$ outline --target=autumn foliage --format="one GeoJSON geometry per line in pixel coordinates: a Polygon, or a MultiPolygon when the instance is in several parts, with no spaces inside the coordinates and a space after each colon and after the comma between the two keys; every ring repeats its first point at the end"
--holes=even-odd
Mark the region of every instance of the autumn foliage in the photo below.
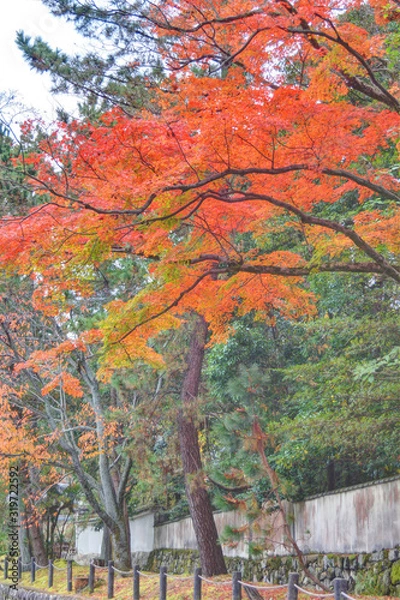
{"type": "MultiPolygon", "coordinates": [[[[148,266],[148,284],[127,300],[117,300],[108,307],[109,316],[102,327],[110,357],[118,366],[128,359],[160,360],[146,342],[160,331],[177,326],[187,310],[205,315],[216,341],[225,338],[231,318],[254,310],[261,319],[273,319],[275,310],[288,317],[302,317],[313,313],[313,299],[303,281],[310,271],[368,272],[400,279],[394,256],[398,249],[398,214],[399,184],[391,169],[394,160],[377,161],[382,154],[394,156],[399,133],[398,83],[380,80],[373,67],[385,54],[385,35],[372,34],[346,17],[359,8],[358,2],[312,4],[281,2],[227,2],[217,6],[202,2],[165,2],[150,15],[153,33],[163,40],[163,59],[171,71],[154,103],[154,109],[131,117],[115,108],[95,123],[62,125],[40,143],[40,152],[25,158],[36,170],[34,185],[41,202],[24,220],[2,219],[1,263],[31,274],[41,273],[36,298],[38,308],[55,313],[68,307],[67,289],[84,296],[91,293],[91,271],[104,261],[116,259],[121,253],[138,257],[148,266]],[[340,219],[340,202],[351,195],[359,202],[349,223],[340,219]],[[379,209],[370,208],[377,196],[381,201],[379,209]],[[365,101],[355,102],[352,95],[356,91],[365,101]]],[[[378,24],[390,21],[397,11],[375,1],[372,9],[378,24]]]]}
{"type": "MultiPolygon", "coordinates": [[[[215,341],[225,339],[232,317],[254,312],[260,319],[273,321],[276,312],[292,319],[313,314],[313,297],[303,282],[309,273],[327,271],[370,273],[400,279],[397,263],[399,185],[393,169],[399,144],[399,92],[397,82],[382,78],[376,66],[386,53],[384,26],[398,18],[397,5],[375,2],[369,8],[379,26],[374,34],[351,21],[351,14],[360,9],[359,2],[322,3],[316,7],[306,2],[224,2],[221,6],[200,2],[165,2],[147,15],[151,32],[162,42],[160,53],[169,72],[151,109],[131,117],[116,107],[94,123],[60,124],[51,135],[41,138],[38,151],[24,158],[26,167],[36,174],[31,178],[38,204],[23,218],[2,218],[1,260],[4,267],[36,278],[35,305],[51,317],[65,312],[80,298],[91,295],[93,275],[100,264],[128,254],[145,264],[148,281],[129,298],[118,298],[107,306],[107,315],[95,337],[104,337],[109,365],[121,366],[139,358],[159,365],[162,359],[147,342],[160,332],[180,325],[182,317],[191,310],[205,316],[215,341]],[[350,219],[341,215],[343,198],[356,199],[350,219]]],[[[78,383],[70,377],[63,381],[75,396],[82,395],[78,383]]],[[[45,391],[50,391],[58,382],[57,377],[46,384],[45,391]]],[[[26,123],[24,133],[32,132],[34,123],[26,123]]],[[[31,358],[40,370],[40,354],[31,358]]],[[[53,356],[59,356],[66,348],[60,347],[53,356]]]]}
{"type": "MultiPolygon", "coordinates": [[[[398,249],[398,218],[399,184],[391,169],[392,159],[385,165],[377,158],[383,154],[394,156],[399,133],[398,83],[381,80],[373,67],[385,54],[385,35],[370,33],[346,17],[359,8],[358,2],[312,4],[305,2],[227,2],[216,5],[200,2],[166,2],[149,13],[153,31],[163,42],[163,59],[171,71],[154,103],[154,110],[130,117],[117,108],[107,113],[96,123],[61,125],[40,143],[40,151],[25,160],[36,168],[35,189],[42,202],[20,221],[2,219],[1,262],[41,277],[36,294],[37,306],[49,312],[65,310],[67,289],[82,295],[91,294],[90,274],[97,265],[126,253],[142,259],[148,267],[148,285],[127,300],[117,300],[108,307],[109,316],[102,326],[110,358],[119,366],[126,356],[158,362],[157,354],[147,346],[147,340],[162,330],[180,325],[180,317],[190,310],[205,315],[216,341],[225,337],[231,318],[254,310],[261,319],[273,319],[275,310],[288,317],[302,317],[313,313],[313,299],[303,281],[310,271],[368,272],[400,279],[394,256],[398,249]],[[351,195],[359,202],[349,223],[340,219],[340,202],[351,195]],[[375,197],[381,198],[380,209],[370,208],[375,197]],[[355,102],[352,95],[356,91],[365,101],[355,102]]],[[[379,24],[396,17],[398,9],[376,2],[370,8],[379,24]]]]}

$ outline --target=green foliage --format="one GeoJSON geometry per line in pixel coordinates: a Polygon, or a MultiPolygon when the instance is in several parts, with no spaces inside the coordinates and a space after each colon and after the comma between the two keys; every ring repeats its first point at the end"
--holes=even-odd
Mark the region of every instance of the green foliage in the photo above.
{"type": "Polygon", "coordinates": [[[400,583],[400,561],[395,561],[392,566],[390,575],[392,584],[396,585],[400,583]]]}
{"type": "MultiPolygon", "coordinates": [[[[78,3],[71,0],[54,1],[50,0],[43,0],[54,15],[63,17],[74,22],[76,28],[82,35],[91,39],[92,45],[97,45],[98,49],[82,55],[70,56],[52,47],[39,36],[33,40],[21,31],[17,33],[17,44],[30,66],[40,73],[47,72],[53,81],[53,93],[74,93],[83,99],[80,107],[82,116],[93,120],[100,116],[104,111],[115,105],[121,106],[126,111],[133,112],[149,104],[152,97],[151,88],[158,83],[163,72],[156,54],[148,49],[148,68],[143,68],[142,41],[150,38],[144,29],[139,17],[144,13],[143,2],[110,1],[106,7],[99,7],[90,2],[78,3]]],[[[67,115],[60,114],[61,118],[68,119],[67,115]]]]}
{"type": "Polygon", "coordinates": [[[33,201],[28,186],[24,185],[25,174],[19,145],[14,142],[9,131],[6,126],[0,123],[0,213],[3,215],[18,214],[27,209],[33,201]]]}
{"type": "Polygon", "coordinates": [[[374,383],[378,376],[382,381],[382,378],[394,380],[397,377],[400,366],[400,348],[398,345],[385,355],[377,359],[365,362],[357,366],[354,370],[354,375],[356,380],[360,380],[370,384],[374,383]]]}
{"type": "MultiPolygon", "coordinates": [[[[213,416],[210,436],[215,447],[210,472],[236,476],[235,482],[246,481],[254,489],[260,475],[258,461],[247,441],[251,434],[252,414],[257,416],[267,435],[266,448],[271,464],[285,482],[285,495],[294,499],[399,473],[398,451],[400,426],[398,413],[399,371],[398,341],[400,335],[395,288],[390,284],[363,276],[349,278],[330,274],[322,274],[311,278],[310,285],[318,296],[319,317],[308,322],[293,324],[278,318],[274,327],[252,322],[248,317],[235,324],[235,333],[224,345],[213,348],[209,353],[207,370],[209,391],[212,400],[208,409],[213,416]]],[[[268,487],[261,486],[257,494],[260,502],[268,496],[268,487]]]]}
{"type": "Polygon", "coordinates": [[[357,573],[357,576],[354,590],[356,594],[372,596],[376,595],[381,596],[385,595],[388,591],[382,580],[382,576],[378,574],[371,571],[361,572],[357,573]]]}

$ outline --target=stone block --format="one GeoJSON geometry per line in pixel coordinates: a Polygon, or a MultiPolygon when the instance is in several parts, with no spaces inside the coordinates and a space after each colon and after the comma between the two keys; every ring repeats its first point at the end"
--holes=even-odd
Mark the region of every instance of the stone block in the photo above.
{"type": "Polygon", "coordinates": [[[343,557],[342,564],[342,568],[345,570],[349,570],[350,568],[350,562],[348,557],[343,557]]]}
{"type": "Polygon", "coordinates": [[[362,568],[368,560],[370,556],[364,553],[360,553],[358,556],[358,564],[360,568],[362,568]]]}
{"type": "Polygon", "coordinates": [[[326,555],[324,555],[323,558],[323,566],[324,570],[326,570],[331,567],[334,567],[334,558],[326,555]]]}
{"type": "Polygon", "coordinates": [[[374,562],[378,562],[383,560],[384,559],[384,555],[383,550],[378,550],[380,551],[376,551],[372,552],[371,557],[371,561],[374,562]]]}
{"type": "Polygon", "coordinates": [[[335,568],[331,567],[330,566],[327,570],[327,576],[328,576],[330,580],[334,579],[335,575],[335,568]]]}
{"type": "Polygon", "coordinates": [[[388,560],[392,562],[398,560],[400,555],[399,550],[397,549],[393,549],[388,551],[388,560]]]}

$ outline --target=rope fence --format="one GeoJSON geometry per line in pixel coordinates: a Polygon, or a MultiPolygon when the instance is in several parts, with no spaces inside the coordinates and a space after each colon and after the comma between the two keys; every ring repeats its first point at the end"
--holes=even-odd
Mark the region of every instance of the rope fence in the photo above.
{"type": "Polygon", "coordinates": [[[200,579],[205,582],[209,584],[215,585],[226,586],[232,586],[232,581],[214,581],[209,579],[203,578],[205,577],[200,576],[200,579]]]}
{"type": "MultiPolygon", "coordinates": [[[[241,600],[243,590],[250,589],[258,591],[269,591],[287,589],[286,600],[298,600],[299,593],[315,598],[334,598],[334,600],[357,600],[347,594],[348,586],[347,580],[340,578],[333,579],[334,589],[333,593],[325,593],[308,590],[299,585],[299,573],[289,573],[288,584],[278,585],[262,585],[243,581],[241,572],[233,571],[231,580],[217,581],[203,577],[201,568],[196,568],[192,576],[183,576],[167,573],[166,566],[161,566],[159,574],[153,573],[146,573],[140,570],[138,565],[134,565],[133,570],[126,571],[116,568],[113,561],[109,561],[107,566],[96,565],[92,560],[89,564],[89,577],[78,576],[75,581],[75,591],[79,591],[77,584],[79,580],[87,585],[91,594],[94,590],[95,580],[95,571],[107,571],[107,592],[108,599],[114,598],[114,582],[115,574],[125,577],[133,577],[133,600],[140,600],[140,578],[154,579],[159,578],[159,600],[167,600],[167,580],[186,581],[193,580],[193,600],[201,600],[203,582],[209,586],[231,588],[231,600],[241,600]]],[[[53,587],[53,578],[54,570],[66,572],[67,584],[67,591],[72,591],[72,560],[68,559],[66,567],[58,567],[50,559],[48,565],[40,565],[33,556],[30,563],[24,563],[18,558],[18,579],[21,580],[23,567],[30,568],[31,582],[35,582],[36,570],[43,569],[48,569],[48,588],[53,587]]],[[[9,578],[9,566],[7,557],[4,562],[4,570],[5,580],[9,578]]]]}
{"type": "Polygon", "coordinates": [[[297,589],[299,591],[313,597],[323,598],[324,597],[333,597],[334,595],[334,593],[318,593],[312,592],[303,588],[302,588],[295,584],[295,586],[297,589]]]}
{"type": "Polygon", "coordinates": [[[154,578],[158,576],[154,574],[151,574],[145,573],[141,571],[137,571],[137,573],[141,576],[145,577],[146,578],[154,578]]]}
{"type": "Polygon", "coordinates": [[[342,591],[341,594],[342,596],[348,600],[355,600],[355,599],[342,591]]]}
{"type": "Polygon", "coordinates": [[[124,571],[120,570],[114,566],[113,565],[113,570],[117,573],[123,576],[129,576],[134,574],[134,571],[124,571]]]}
{"type": "Polygon", "coordinates": [[[66,571],[67,569],[67,567],[59,567],[53,564],[53,568],[58,571],[66,571]]]}
{"type": "Polygon", "coordinates": [[[247,583],[242,581],[238,581],[242,586],[258,590],[265,590],[269,591],[279,589],[287,588],[288,586],[287,584],[283,585],[273,586],[263,586],[247,583]]]}

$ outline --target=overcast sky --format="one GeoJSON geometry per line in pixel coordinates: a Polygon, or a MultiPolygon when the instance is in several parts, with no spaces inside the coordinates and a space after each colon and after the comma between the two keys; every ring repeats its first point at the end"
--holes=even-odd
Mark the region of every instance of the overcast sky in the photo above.
{"type": "Polygon", "coordinates": [[[16,32],[20,30],[33,37],[40,36],[51,45],[71,53],[78,53],[83,50],[85,41],[75,31],[73,25],[52,16],[40,0],[8,0],[2,2],[0,26],[0,92],[17,91],[18,99],[25,105],[36,110],[47,119],[54,118],[56,106],[64,106],[68,110],[72,110],[74,102],[71,98],[59,97],[52,98],[49,92],[50,86],[50,76],[32,71],[22,58],[22,54],[15,44],[16,32]]]}

